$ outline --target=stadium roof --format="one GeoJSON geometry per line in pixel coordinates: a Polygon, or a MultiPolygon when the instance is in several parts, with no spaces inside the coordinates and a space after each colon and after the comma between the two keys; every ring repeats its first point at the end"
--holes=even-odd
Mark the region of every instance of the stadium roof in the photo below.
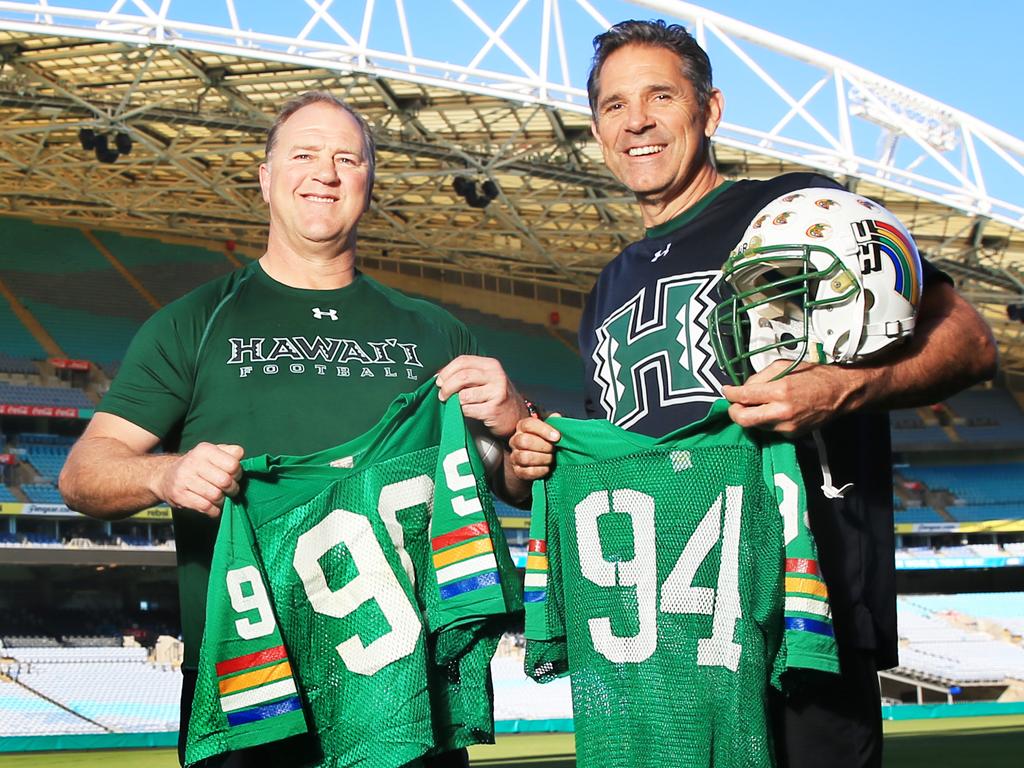
{"type": "MultiPolygon", "coordinates": [[[[266,215],[256,178],[267,126],[283,101],[304,90],[326,87],[368,117],[379,143],[373,211],[360,226],[360,255],[377,266],[436,279],[456,271],[493,278],[488,284],[522,297],[576,306],[603,264],[643,231],[633,200],[605,169],[590,133],[584,85],[592,37],[619,18],[602,15],[625,4],[592,0],[453,1],[448,3],[282,1],[264,4],[186,0],[0,2],[0,214],[89,227],[187,236],[263,249],[266,215]],[[477,208],[452,188],[457,176],[475,184],[477,208]],[[496,197],[485,206],[484,183],[496,197]]],[[[1006,306],[1024,302],[1024,142],[956,110],[824,53],[683,2],[627,3],[636,18],[657,16],[686,23],[710,52],[720,88],[756,89],[757,97],[729,107],[715,144],[716,161],[727,177],[765,178],[790,170],[820,169],[888,206],[910,227],[924,253],[956,276],[960,289],[985,312],[1000,336],[1004,366],[1024,372],[1023,323],[1008,320],[1006,306]]]]}

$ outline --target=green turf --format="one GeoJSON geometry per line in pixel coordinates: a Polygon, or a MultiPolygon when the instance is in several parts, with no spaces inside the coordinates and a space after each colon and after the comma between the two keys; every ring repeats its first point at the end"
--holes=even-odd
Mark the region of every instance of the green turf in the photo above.
{"type": "Polygon", "coordinates": [[[8,755],[0,755],[0,765],[4,768],[170,768],[176,768],[178,764],[176,749],[153,749],[151,750],[127,750],[72,752],[39,752],[8,755]]]}
{"type": "MultiPolygon", "coordinates": [[[[990,766],[997,768],[1021,765],[1024,752],[1024,716],[971,718],[952,721],[948,719],[886,723],[885,768],[921,768],[990,766]]],[[[497,745],[473,747],[471,751],[472,765],[480,768],[570,768],[574,767],[572,735],[567,734],[530,734],[499,737],[497,745]]],[[[27,753],[14,755],[0,755],[0,768],[174,768],[177,764],[175,751],[170,749],[112,751],[27,753]]]]}

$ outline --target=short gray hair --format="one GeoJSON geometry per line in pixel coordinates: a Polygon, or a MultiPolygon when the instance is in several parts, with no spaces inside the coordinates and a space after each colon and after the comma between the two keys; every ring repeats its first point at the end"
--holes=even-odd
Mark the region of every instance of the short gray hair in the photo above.
{"type": "Polygon", "coordinates": [[[322,103],[336,107],[353,117],[359,126],[362,135],[363,153],[368,166],[367,195],[368,206],[375,178],[375,140],[367,120],[343,101],[327,91],[316,90],[306,92],[287,101],[277,115],[267,134],[265,156],[267,163],[275,146],[279,130],[290,117],[303,108],[312,104],[322,103]]]}
{"type": "Polygon", "coordinates": [[[652,21],[627,20],[614,25],[606,32],[596,36],[593,41],[595,51],[588,79],[588,97],[592,114],[595,120],[598,116],[597,105],[600,72],[607,58],[615,51],[627,45],[634,45],[663,48],[672,52],[678,57],[683,74],[693,85],[699,107],[704,110],[709,103],[713,89],[711,63],[707,54],[683,26],[676,24],[669,25],[661,19],[652,21]]]}

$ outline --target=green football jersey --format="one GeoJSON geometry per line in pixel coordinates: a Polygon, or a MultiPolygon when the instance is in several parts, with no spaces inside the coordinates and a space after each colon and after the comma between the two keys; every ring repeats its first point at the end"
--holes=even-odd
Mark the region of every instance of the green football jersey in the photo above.
{"type": "Polygon", "coordinates": [[[315,732],[324,758],[318,765],[387,768],[414,764],[423,756],[494,739],[489,663],[510,613],[522,609],[521,585],[492,505],[480,461],[466,430],[457,397],[440,404],[433,380],[396,399],[377,427],[351,442],[307,457],[259,457],[245,460],[241,494],[226,503],[214,553],[198,679],[188,736],[187,763],[309,731],[315,732]]]}
{"type": "Polygon", "coordinates": [[[705,419],[660,439],[630,433],[604,420],[550,419],[562,435],[555,454],[556,468],[544,484],[535,484],[524,598],[526,604],[527,674],[542,682],[571,673],[578,765],[630,768],[665,766],[733,768],[773,765],[766,698],[769,685],[778,685],[785,669],[806,668],[836,673],[838,666],[826,590],[817,568],[816,551],[806,520],[806,496],[792,445],[768,436],[751,436],[728,418],[726,401],[718,401],[705,419]]]}

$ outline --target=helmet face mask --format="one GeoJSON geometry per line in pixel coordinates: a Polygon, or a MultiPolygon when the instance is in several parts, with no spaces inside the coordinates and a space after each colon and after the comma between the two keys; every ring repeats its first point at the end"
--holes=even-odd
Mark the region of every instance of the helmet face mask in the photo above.
{"type": "Polygon", "coordinates": [[[920,261],[911,237],[888,211],[860,196],[834,189],[806,189],[780,197],[760,211],[722,268],[721,299],[712,314],[711,338],[718,363],[737,385],[778,359],[790,362],[777,378],[790,372],[801,362],[846,364],[866,360],[911,333],[920,293],[920,261]]]}

